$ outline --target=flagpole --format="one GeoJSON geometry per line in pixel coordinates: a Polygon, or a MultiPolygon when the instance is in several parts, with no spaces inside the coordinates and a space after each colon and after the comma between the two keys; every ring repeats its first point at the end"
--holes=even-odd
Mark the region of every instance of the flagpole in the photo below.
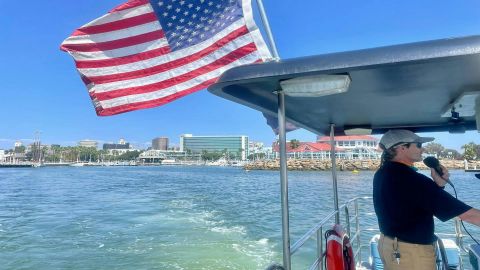
{"type": "Polygon", "coordinates": [[[263,24],[265,28],[266,33],[269,40],[270,46],[272,49],[273,56],[275,60],[275,61],[279,61],[280,59],[276,46],[269,24],[265,11],[262,0],[256,0],[259,10],[263,24]]]}

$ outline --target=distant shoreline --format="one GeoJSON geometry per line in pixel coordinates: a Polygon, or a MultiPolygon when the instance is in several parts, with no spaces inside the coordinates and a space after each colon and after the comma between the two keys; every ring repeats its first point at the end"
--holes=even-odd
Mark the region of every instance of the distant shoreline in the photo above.
{"type": "MultiPolygon", "coordinates": [[[[311,171],[323,171],[331,169],[331,160],[299,159],[288,159],[287,164],[288,170],[311,171]]],[[[380,164],[380,160],[337,160],[336,163],[337,170],[342,171],[373,171],[377,170],[380,164]]],[[[279,159],[275,160],[262,160],[251,162],[243,167],[247,170],[279,170],[279,159]]],[[[463,160],[454,160],[444,159],[440,160],[441,164],[450,170],[455,169],[465,169],[465,165],[463,160]]],[[[480,161],[469,161],[469,167],[471,168],[475,167],[480,168],[480,161]]],[[[422,162],[418,162],[414,164],[420,170],[428,169],[422,162]]]]}

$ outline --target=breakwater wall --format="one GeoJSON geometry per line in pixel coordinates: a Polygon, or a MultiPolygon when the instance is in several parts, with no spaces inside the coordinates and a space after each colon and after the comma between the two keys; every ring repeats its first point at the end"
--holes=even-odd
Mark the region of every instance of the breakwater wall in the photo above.
{"type": "MultiPolygon", "coordinates": [[[[317,171],[330,170],[332,166],[330,160],[299,159],[288,159],[287,164],[288,170],[306,170],[317,171]]],[[[367,170],[377,170],[380,164],[380,160],[336,160],[336,164],[337,170],[342,171],[367,170]]],[[[279,159],[275,160],[262,160],[251,162],[243,167],[247,170],[279,170],[279,159]]],[[[464,169],[464,160],[440,160],[441,164],[448,169],[464,169]]],[[[469,167],[472,168],[475,166],[480,169],[480,161],[469,162],[469,167]]],[[[428,169],[422,162],[418,162],[414,165],[420,169],[428,169]]]]}

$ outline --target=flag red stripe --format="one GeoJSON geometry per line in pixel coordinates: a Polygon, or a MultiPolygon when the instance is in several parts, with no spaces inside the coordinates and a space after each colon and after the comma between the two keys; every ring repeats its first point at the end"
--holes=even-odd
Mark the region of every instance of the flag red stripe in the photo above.
{"type": "MultiPolygon", "coordinates": [[[[98,60],[75,61],[77,68],[97,68],[113,66],[122,65],[140,61],[149,59],[166,54],[170,51],[168,47],[164,47],[150,51],[138,53],[138,54],[121,57],[117,58],[98,60]]],[[[218,48],[239,36],[242,36],[248,33],[248,29],[244,26],[232,32],[209,47],[204,50],[207,50],[214,47],[218,48]],[[220,46],[214,46],[218,44],[220,46]]],[[[191,56],[194,57],[194,55],[191,56]]]]}
{"type": "Polygon", "coordinates": [[[69,51],[86,52],[107,51],[140,44],[159,39],[163,38],[164,34],[162,30],[159,30],[148,33],[129,37],[112,41],[95,43],[85,44],[70,44],[62,45],[62,49],[69,51]]]}
{"type": "Polygon", "coordinates": [[[106,33],[119,30],[125,29],[152,22],[158,20],[154,13],[147,13],[140,15],[108,23],[98,25],[94,25],[81,28],[77,29],[71,36],[79,36],[106,33]]]}
{"type": "Polygon", "coordinates": [[[129,72],[112,74],[108,75],[100,76],[89,76],[90,81],[96,84],[106,83],[123,80],[128,80],[143,77],[150,75],[157,74],[184,65],[202,58],[215,51],[219,49],[226,44],[236,37],[248,33],[248,29],[246,27],[242,27],[215,43],[203,50],[191,55],[187,56],[162,64],[148,68],[143,69],[129,72]]]}
{"type": "Polygon", "coordinates": [[[81,61],[75,61],[77,69],[88,68],[98,68],[105,67],[122,65],[141,61],[146,60],[163,55],[170,53],[170,48],[167,46],[140,53],[117,58],[97,60],[81,61]]]}
{"type": "Polygon", "coordinates": [[[143,94],[156,91],[176,85],[190,80],[201,75],[205,74],[218,68],[229,64],[257,50],[254,42],[239,48],[207,65],[178,76],[170,78],[166,80],[143,86],[126,88],[107,92],[96,93],[92,93],[92,96],[98,100],[107,100],[132,95],[143,94]]]}
{"type": "Polygon", "coordinates": [[[131,0],[126,3],[120,5],[110,11],[109,13],[113,13],[117,11],[120,11],[128,9],[133,8],[144,5],[151,2],[148,0],[131,0]]]}
{"type": "Polygon", "coordinates": [[[212,79],[207,81],[202,82],[202,83],[180,92],[164,97],[158,99],[141,102],[131,103],[119,106],[104,109],[97,107],[96,112],[98,116],[109,116],[117,114],[141,109],[145,109],[160,106],[166,104],[182,97],[198,91],[203,89],[216,82],[217,78],[212,79]]]}

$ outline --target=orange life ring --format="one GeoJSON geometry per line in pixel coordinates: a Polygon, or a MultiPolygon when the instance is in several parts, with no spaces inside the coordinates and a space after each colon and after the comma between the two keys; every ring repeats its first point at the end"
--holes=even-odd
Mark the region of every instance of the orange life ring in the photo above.
{"type": "Polygon", "coordinates": [[[355,270],[355,265],[353,251],[348,236],[341,227],[340,225],[335,225],[332,230],[328,230],[325,234],[326,240],[326,270],[355,270]]]}

